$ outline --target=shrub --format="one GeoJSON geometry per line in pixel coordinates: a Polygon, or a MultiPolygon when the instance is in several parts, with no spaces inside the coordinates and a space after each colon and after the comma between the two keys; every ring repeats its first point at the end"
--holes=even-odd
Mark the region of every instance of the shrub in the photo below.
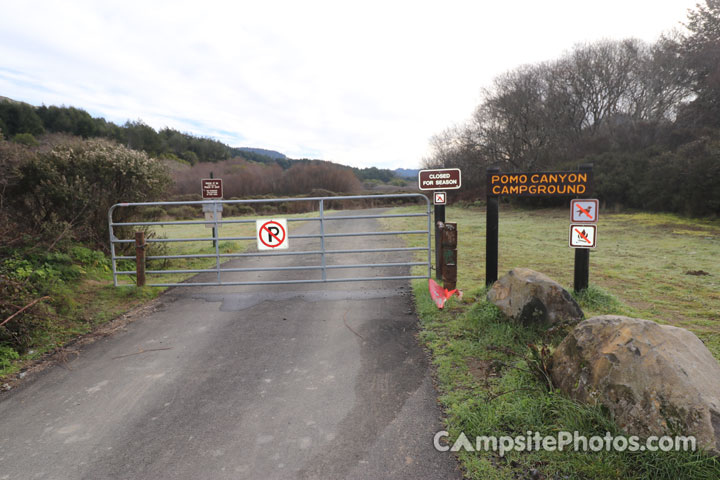
{"type": "MultiPolygon", "coordinates": [[[[109,209],[114,203],[151,201],[160,196],[168,187],[170,180],[162,163],[149,158],[145,153],[134,151],[105,140],[89,140],[65,143],[45,152],[41,152],[21,164],[17,170],[18,178],[6,197],[11,204],[13,214],[34,233],[42,234],[47,238],[49,233],[71,236],[79,241],[107,249],[108,228],[107,215],[109,209]],[[52,229],[52,225],[62,226],[52,229]]],[[[122,221],[130,217],[130,209],[116,209],[114,219],[122,221]]]]}
{"type": "Polygon", "coordinates": [[[138,216],[142,219],[146,221],[155,221],[160,219],[167,214],[163,208],[159,206],[150,206],[148,207],[144,207],[139,211],[138,216]]]}
{"type": "Polygon", "coordinates": [[[6,368],[10,366],[12,361],[19,358],[18,354],[12,347],[0,345],[0,370],[6,368]]]}
{"type": "Polygon", "coordinates": [[[28,146],[37,146],[38,142],[32,134],[28,133],[19,133],[14,136],[12,140],[13,142],[28,146]]]}
{"type": "Polygon", "coordinates": [[[256,214],[255,210],[252,206],[244,204],[237,204],[239,205],[235,205],[236,213],[236,215],[254,215],[256,214]]]}
{"type": "Polygon", "coordinates": [[[262,205],[259,209],[259,213],[263,214],[264,215],[270,215],[278,213],[277,207],[274,205],[262,205]]]}
{"type": "Polygon", "coordinates": [[[180,206],[169,208],[167,212],[169,216],[179,220],[189,220],[196,219],[199,215],[196,209],[189,205],[180,206]]]}
{"type": "Polygon", "coordinates": [[[223,209],[222,216],[225,217],[237,216],[238,214],[237,206],[233,204],[225,204],[224,206],[223,204],[223,209]]]}

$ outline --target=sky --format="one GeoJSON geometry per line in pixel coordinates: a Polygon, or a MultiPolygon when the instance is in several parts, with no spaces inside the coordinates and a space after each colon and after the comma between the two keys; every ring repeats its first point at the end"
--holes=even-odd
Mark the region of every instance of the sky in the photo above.
{"type": "Polygon", "coordinates": [[[391,1],[242,0],[230,1],[20,1],[0,0],[0,95],[34,104],[75,106],[119,124],[139,119],[158,130],[166,127],[216,139],[230,145],[273,149],[295,158],[319,158],[357,167],[416,168],[428,153],[430,136],[468,119],[494,77],[521,65],[557,58],[579,43],[632,37],[651,42],[670,29],[681,28],[696,0],[557,0],[391,1]]]}

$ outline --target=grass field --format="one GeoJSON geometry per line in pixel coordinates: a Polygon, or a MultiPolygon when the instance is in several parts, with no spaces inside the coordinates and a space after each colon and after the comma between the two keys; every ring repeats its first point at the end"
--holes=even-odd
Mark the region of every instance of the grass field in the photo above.
{"type": "MultiPolygon", "coordinates": [[[[428,296],[427,281],[414,281],[415,304],[423,327],[419,338],[431,350],[451,444],[462,431],[471,439],[479,435],[521,435],[530,430],[550,435],[559,431],[577,431],[586,436],[620,432],[602,409],[579,405],[552,389],[543,375],[544,355],[528,345],[552,348],[562,339],[562,331],[550,336],[537,329],[520,327],[505,320],[497,308],[485,301],[485,211],[449,207],[446,219],[459,224],[458,287],[465,292],[463,300],[451,299],[445,309],[439,312],[428,296]]],[[[694,331],[720,360],[720,223],[659,214],[601,214],[598,232],[598,248],[591,253],[590,289],[578,299],[587,317],[607,313],[625,314],[680,326],[694,331]]],[[[462,452],[457,453],[469,479],[557,478],[562,479],[719,479],[720,462],[714,458],[695,453],[539,452],[511,452],[502,457],[492,452],[462,452]]],[[[114,288],[108,262],[83,251],[92,261],[79,261],[84,275],[77,281],[57,284],[53,291],[66,302],[54,308],[58,316],[36,341],[32,350],[16,361],[0,366],[0,377],[16,373],[26,361],[63,345],[72,337],[90,331],[111,318],[156,296],[162,289],[114,288]]],[[[574,252],[567,246],[568,212],[564,209],[531,210],[502,207],[500,217],[500,275],[519,265],[544,272],[571,290],[574,252]]],[[[158,237],[179,238],[209,237],[211,232],[202,225],[156,227],[158,237]]],[[[200,242],[167,244],[166,254],[214,253],[211,240],[200,242]]],[[[214,266],[214,259],[176,260],[161,268],[207,268],[214,266]]],[[[222,227],[221,236],[254,236],[253,223],[222,227]]],[[[426,228],[421,218],[387,221],[394,230],[426,228]]],[[[221,252],[241,252],[255,242],[220,242],[221,252]]],[[[148,278],[152,281],[165,280],[181,281],[192,274],[148,278]]],[[[424,246],[424,237],[414,235],[407,238],[408,245],[424,246]]],[[[134,270],[134,262],[124,262],[123,269],[134,270]]],[[[155,261],[148,268],[160,268],[155,261]]]]}
{"type": "MultiPolygon", "coordinates": [[[[504,319],[499,310],[485,300],[485,215],[482,209],[451,208],[447,209],[447,221],[458,223],[458,287],[465,292],[463,300],[452,299],[443,311],[438,311],[429,297],[426,281],[414,282],[416,305],[422,324],[421,340],[431,349],[451,444],[462,431],[471,439],[484,435],[521,435],[530,430],[549,435],[559,431],[578,431],[587,436],[621,433],[602,409],[577,404],[551,388],[543,374],[546,356],[539,352],[544,346],[552,350],[563,337],[564,331],[549,336],[540,330],[518,326],[504,319]]],[[[720,222],[698,221],[670,215],[638,213],[601,215],[598,230],[598,248],[591,253],[590,288],[577,298],[587,317],[609,313],[639,317],[690,329],[701,338],[717,359],[720,355],[720,222]]],[[[720,461],[700,453],[625,452],[511,452],[502,457],[495,453],[461,451],[458,455],[469,479],[503,478],[636,479],[720,478],[720,461]]],[[[499,268],[500,276],[516,266],[542,271],[572,291],[574,253],[568,246],[568,213],[566,209],[526,210],[502,206],[500,215],[499,268]]],[[[419,241],[408,237],[408,243],[419,241]]]]}
{"type": "MultiPolygon", "coordinates": [[[[203,241],[152,243],[148,255],[181,255],[198,254],[215,255],[215,249],[212,239],[212,229],[202,224],[190,225],[163,225],[153,226],[151,231],[156,239],[208,238],[203,241]]],[[[266,216],[227,217],[223,220],[251,220],[251,223],[223,224],[219,229],[218,238],[241,237],[254,237],[256,232],[255,220],[275,218],[291,218],[298,219],[317,216],[317,211],[300,214],[277,214],[266,216]]],[[[216,258],[197,258],[191,259],[152,260],[147,263],[147,270],[169,270],[206,269],[215,268],[216,258]]],[[[218,246],[220,253],[242,253],[257,243],[253,240],[221,240],[218,246]]],[[[190,277],[194,274],[148,274],[146,283],[178,283],[190,277]]],[[[131,271],[135,269],[135,262],[126,260],[119,263],[119,270],[131,271]]],[[[119,277],[119,282],[124,285],[134,285],[136,277],[123,275],[119,277]]],[[[293,222],[289,228],[295,228],[305,222],[293,222]]],[[[230,260],[226,258],[220,262],[230,260]]],[[[333,212],[329,209],[326,213],[333,212]]]]}

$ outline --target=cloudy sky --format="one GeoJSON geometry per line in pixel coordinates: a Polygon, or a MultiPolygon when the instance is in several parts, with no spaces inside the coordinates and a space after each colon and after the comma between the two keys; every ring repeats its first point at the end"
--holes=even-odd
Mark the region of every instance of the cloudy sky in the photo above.
{"type": "Polygon", "coordinates": [[[670,28],[680,28],[695,0],[567,0],[379,1],[189,1],[0,1],[0,95],[35,104],[76,106],[120,124],[138,118],[157,129],[167,126],[198,135],[213,137],[233,146],[250,146],[278,150],[294,158],[321,158],[355,166],[416,167],[427,152],[429,136],[468,118],[494,76],[520,65],[555,58],[579,42],[634,36],[651,42],[670,28]]]}

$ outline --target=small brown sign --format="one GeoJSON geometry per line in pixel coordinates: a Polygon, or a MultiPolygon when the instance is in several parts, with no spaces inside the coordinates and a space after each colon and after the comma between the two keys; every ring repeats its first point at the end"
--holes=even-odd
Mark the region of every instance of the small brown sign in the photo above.
{"type": "Polygon", "coordinates": [[[223,196],[222,179],[201,179],[202,199],[221,199],[223,196]]]}
{"type": "Polygon", "coordinates": [[[453,167],[448,169],[421,170],[418,174],[418,185],[420,190],[438,190],[459,189],[461,186],[461,170],[453,167]]]}

